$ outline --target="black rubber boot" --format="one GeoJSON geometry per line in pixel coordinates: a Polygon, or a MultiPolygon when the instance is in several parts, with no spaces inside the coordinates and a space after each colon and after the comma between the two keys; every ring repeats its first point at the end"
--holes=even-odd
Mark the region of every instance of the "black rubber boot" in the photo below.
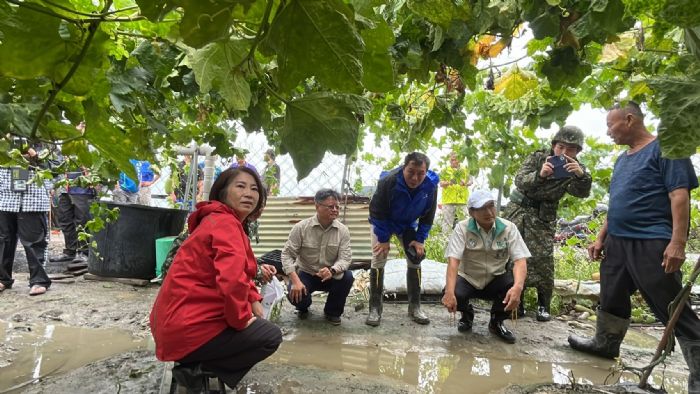
{"type": "Polygon", "coordinates": [[[469,304],[466,310],[462,312],[462,316],[458,323],[458,328],[457,326],[459,332],[467,332],[472,330],[474,315],[473,305],[469,304]]]}
{"type": "Polygon", "coordinates": [[[619,356],[619,349],[630,323],[630,319],[624,319],[598,309],[597,313],[596,332],[593,338],[586,338],[573,335],[569,336],[568,341],[571,347],[580,351],[606,358],[613,359],[619,356]]]}
{"type": "Polygon", "coordinates": [[[422,312],[420,308],[421,306],[420,298],[421,284],[420,278],[421,272],[421,268],[407,268],[406,276],[408,303],[409,301],[408,309],[408,313],[417,324],[429,324],[430,321],[426,314],[422,312]]]}
{"type": "Polygon", "coordinates": [[[383,307],[382,304],[383,292],[384,268],[370,268],[370,289],[369,314],[365,323],[371,326],[379,326],[383,307]]]}
{"type": "Polygon", "coordinates": [[[547,290],[537,289],[538,303],[538,307],[536,315],[536,320],[542,322],[551,321],[550,308],[552,292],[547,290]]]}
{"type": "Polygon", "coordinates": [[[688,394],[696,394],[700,393],[700,340],[690,340],[678,337],[678,342],[680,346],[688,367],[689,368],[688,383],[688,394]]]}
{"type": "Polygon", "coordinates": [[[204,391],[203,378],[204,374],[201,368],[201,364],[182,364],[176,363],[172,370],[172,376],[177,382],[178,386],[184,387],[187,394],[200,394],[204,391]]]}

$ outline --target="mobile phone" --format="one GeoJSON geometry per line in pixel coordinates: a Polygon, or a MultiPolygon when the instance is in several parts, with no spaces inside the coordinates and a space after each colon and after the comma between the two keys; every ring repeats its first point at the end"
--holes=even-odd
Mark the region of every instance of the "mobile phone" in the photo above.
{"type": "Polygon", "coordinates": [[[562,156],[551,156],[546,160],[552,165],[554,169],[553,178],[556,179],[571,177],[575,174],[568,171],[563,167],[567,162],[566,158],[562,156]]]}

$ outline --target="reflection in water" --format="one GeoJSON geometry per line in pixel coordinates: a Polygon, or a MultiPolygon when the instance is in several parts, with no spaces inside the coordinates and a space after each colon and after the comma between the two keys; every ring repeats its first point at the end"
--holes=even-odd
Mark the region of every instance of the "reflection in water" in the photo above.
{"type": "MultiPolygon", "coordinates": [[[[581,363],[555,363],[526,359],[512,348],[502,347],[480,348],[465,342],[458,345],[442,346],[419,345],[415,343],[406,343],[399,340],[371,345],[358,336],[342,338],[315,337],[304,332],[297,331],[285,339],[279,350],[270,359],[274,362],[298,365],[309,365],[329,370],[364,373],[410,385],[419,393],[488,392],[501,389],[513,384],[559,383],[568,384],[575,382],[579,384],[604,384],[607,376],[607,384],[638,381],[634,375],[610,376],[609,368],[614,363],[597,360],[592,364],[583,359],[581,363]]],[[[667,393],[685,393],[686,377],[666,374],[665,380],[667,393]]],[[[661,372],[657,371],[651,380],[657,387],[661,381],[661,372]]]]}
{"type": "Polygon", "coordinates": [[[0,368],[0,392],[22,385],[48,375],[67,372],[87,364],[119,353],[146,348],[148,343],[144,340],[134,340],[129,333],[117,330],[91,329],[50,325],[40,326],[0,322],[0,360],[9,360],[9,365],[0,368]]]}

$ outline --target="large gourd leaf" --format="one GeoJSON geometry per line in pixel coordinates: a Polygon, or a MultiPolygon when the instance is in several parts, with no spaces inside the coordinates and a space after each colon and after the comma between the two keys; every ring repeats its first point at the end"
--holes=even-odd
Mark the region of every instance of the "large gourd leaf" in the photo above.
{"type": "Polygon", "coordinates": [[[592,68],[589,64],[581,62],[573,47],[554,48],[549,52],[550,58],[539,66],[539,73],[547,77],[553,91],[558,91],[565,87],[572,87],[576,86],[587,76],[591,73],[592,68]]]}
{"type": "Polygon", "coordinates": [[[450,25],[455,16],[455,6],[451,0],[408,0],[407,3],[408,8],[414,13],[424,18],[433,23],[446,27],[450,25]]]}
{"type": "Polygon", "coordinates": [[[298,180],[303,179],[321,162],[326,151],[330,151],[336,154],[353,154],[357,148],[359,123],[356,115],[370,110],[371,106],[369,101],[359,96],[334,94],[327,92],[318,92],[292,101],[287,104],[284,126],[280,134],[282,145],[282,150],[290,154],[298,173],[298,180]]]}
{"type": "Polygon", "coordinates": [[[180,24],[180,33],[183,39],[186,44],[195,48],[200,48],[209,43],[215,40],[219,40],[228,37],[232,16],[233,7],[236,3],[230,0],[180,0],[180,4],[185,11],[180,24]]]}
{"type": "Polygon", "coordinates": [[[538,85],[538,82],[535,76],[531,73],[523,71],[516,67],[509,71],[497,80],[494,87],[494,92],[502,94],[509,100],[516,100],[530,91],[534,90],[538,85]]]}
{"type": "Polygon", "coordinates": [[[155,22],[161,19],[168,12],[176,7],[177,5],[175,1],[161,0],[135,0],[140,9],[140,13],[146,17],[150,20],[155,22]]]}
{"type": "Polygon", "coordinates": [[[364,49],[364,45],[353,23],[353,14],[344,3],[338,0],[319,1],[315,0],[291,0],[279,13],[274,20],[270,29],[268,45],[276,51],[279,70],[278,83],[283,91],[288,91],[297,86],[299,82],[308,77],[314,76],[327,87],[349,92],[359,92],[362,87],[362,60],[364,49]]]}
{"type": "MultiPolygon", "coordinates": [[[[0,71],[1,75],[22,79],[29,79],[37,77],[53,75],[57,64],[68,59],[71,54],[78,50],[74,42],[64,40],[59,34],[60,19],[23,7],[19,7],[13,16],[15,23],[2,27],[4,39],[0,45],[0,71]],[[26,37],[31,37],[31,45],[27,45],[26,37]],[[42,53],[36,52],[39,47],[42,53]]],[[[44,9],[39,4],[32,4],[38,9],[44,9]]]]}
{"type": "Polygon", "coordinates": [[[375,28],[370,30],[363,30],[361,34],[365,45],[365,52],[363,58],[363,76],[362,81],[364,85],[368,90],[376,92],[386,92],[394,88],[395,76],[393,64],[389,49],[394,42],[394,35],[391,29],[386,22],[379,22],[375,28]]]}
{"type": "Polygon", "coordinates": [[[241,70],[236,68],[246,56],[250,45],[246,41],[238,40],[233,40],[223,43],[212,43],[190,54],[190,62],[194,70],[196,79],[200,87],[201,92],[206,93],[215,88],[224,98],[231,109],[238,110],[246,110],[250,104],[251,94],[250,87],[241,70]]]}
{"type": "Polygon", "coordinates": [[[658,134],[663,156],[671,158],[684,158],[694,155],[700,143],[700,102],[700,74],[696,74],[694,78],[686,77],[658,77],[649,80],[648,84],[654,92],[659,111],[660,123],[658,129],[658,134]]]}

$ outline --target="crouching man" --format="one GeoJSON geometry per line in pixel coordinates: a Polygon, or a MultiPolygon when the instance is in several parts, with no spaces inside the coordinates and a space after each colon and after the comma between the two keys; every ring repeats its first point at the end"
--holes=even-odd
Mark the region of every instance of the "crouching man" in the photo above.
{"type": "Polygon", "coordinates": [[[329,189],[320,189],[315,196],[316,215],[295,224],[283,249],[281,259],[284,271],[289,277],[288,299],[296,307],[299,318],[306,318],[312,301],[311,294],[315,291],[329,292],[324,310],[325,317],[332,325],[339,325],[347,297],[354,281],[352,273],[347,270],[351,261],[350,234],[348,228],[337,220],[340,196],[336,191],[329,189]]]}
{"type": "Polygon", "coordinates": [[[467,204],[471,218],[462,221],[457,224],[450,238],[446,252],[448,264],[444,294],[442,302],[451,314],[459,310],[463,314],[458,324],[458,331],[463,332],[471,330],[474,316],[474,312],[470,302],[471,297],[493,301],[489,326],[489,331],[508,343],[515,343],[516,339],[514,335],[504,324],[504,320],[518,307],[527,272],[526,259],[531,256],[516,226],[511,222],[497,216],[493,197],[489,191],[477,190],[471,194],[467,204]],[[507,271],[506,265],[510,259],[515,263],[512,273],[507,271]]]}

